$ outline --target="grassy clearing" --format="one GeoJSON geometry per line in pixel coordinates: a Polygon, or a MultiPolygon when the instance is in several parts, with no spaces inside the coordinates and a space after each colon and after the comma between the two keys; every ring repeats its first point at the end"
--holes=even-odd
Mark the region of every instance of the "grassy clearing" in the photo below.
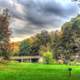
{"type": "Polygon", "coordinates": [[[70,79],[68,73],[68,67],[70,66],[62,65],[52,65],[38,64],[24,63],[9,63],[5,65],[0,64],[0,80],[80,80],[80,66],[71,66],[73,70],[72,71],[72,76],[70,79]]]}

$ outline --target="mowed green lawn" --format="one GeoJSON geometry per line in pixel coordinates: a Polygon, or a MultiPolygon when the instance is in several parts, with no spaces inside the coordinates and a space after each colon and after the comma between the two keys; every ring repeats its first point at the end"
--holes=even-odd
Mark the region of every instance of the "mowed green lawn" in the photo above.
{"type": "Polygon", "coordinates": [[[71,79],[68,74],[69,73],[68,70],[69,66],[65,65],[53,65],[39,64],[25,63],[9,63],[7,64],[0,64],[0,80],[80,80],[80,66],[71,66],[73,70],[72,69],[72,74],[71,79]]]}

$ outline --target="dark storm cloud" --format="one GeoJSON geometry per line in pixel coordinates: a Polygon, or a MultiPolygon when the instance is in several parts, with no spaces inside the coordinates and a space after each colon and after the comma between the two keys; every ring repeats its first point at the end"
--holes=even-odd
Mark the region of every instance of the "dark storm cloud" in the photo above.
{"type": "Polygon", "coordinates": [[[72,16],[77,15],[78,11],[78,7],[77,5],[72,3],[73,2],[67,2],[67,0],[58,0],[60,1],[56,0],[0,0],[0,7],[7,7],[10,11],[11,15],[15,18],[15,21],[13,21],[13,24],[15,24],[15,25],[11,25],[13,29],[13,32],[14,36],[21,36],[25,34],[29,35],[39,31],[43,29],[48,29],[53,28],[53,29],[57,27],[61,27],[60,26],[64,21],[65,20],[69,19],[72,16]],[[21,20],[20,22],[17,20],[21,20]],[[24,21],[25,23],[25,24],[23,23],[24,21]],[[21,30],[20,28],[21,26],[21,30]],[[24,25],[21,25],[22,24],[24,25]]]}
{"type": "Polygon", "coordinates": [[[26,20],[27,20],[31,23],[35,25],[42,26],[49,25],[53,25],[62,19],[67,18],[70,16],[75,15],[76,12],[77,14],[78,9],[76,5],[75,7],[75,5],[71,3],[67,4],[64,3],[65,5],[60,4],[62,3],[56,2],[56,0],[26,0],[28,1],[24,0],[19,0],[19,3],[23,5],[25,9],[24,8],[25,12],[24,10],[25,14],[25,16],[26,20]]]}
{"type": "MultiPolygon", "coordinates": [[[[24,20],[24,14],[23,14],[16,9],[18,6],[17,0],[0,0],[0,8],[8,8],[11,15],[13,17],[24,20]]],[[[21,4],[20,6],[22,7],[21,4]]]]}
{"type": "Polygon", "coordinates": [[[75,4],[69,3],[66,4],[65,2],[64,5],[57,1],[56,0],[0,0],[0,6],[7,7],[8,7],[12,15],[16,18],[20,19],[25,20],[35,25],[52,25],[58,22],[62,19],[67,18],[71,16],[76,14],[78,12],[78,8],[75,4]],[[17,5],[20,5],[23,9],[22,8],[23,13],[21,13],[15,8],[20,7],[17,5]],[[9,3],[12,1],[13,3],[14,4],[9,3]]]}

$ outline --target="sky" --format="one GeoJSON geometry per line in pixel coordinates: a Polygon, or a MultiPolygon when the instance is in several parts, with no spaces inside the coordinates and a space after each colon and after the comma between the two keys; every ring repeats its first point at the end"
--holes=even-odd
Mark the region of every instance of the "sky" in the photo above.
{"type": "Polygon", "coordinates": [[[77,16],[79,13],[79,6],[77,5],[78,4],[70,0],[0,0],[0,7],[3,8],[8,8],[11,16],[11,22],[10,27],[12,31],[11,40],[12,41],[19,41],[31,36],[32,35],[33,35],[40,32],[42,30],[49,30],[47,31],[59,30],[64,23],[69,20],[73,17],[77,16]]]}

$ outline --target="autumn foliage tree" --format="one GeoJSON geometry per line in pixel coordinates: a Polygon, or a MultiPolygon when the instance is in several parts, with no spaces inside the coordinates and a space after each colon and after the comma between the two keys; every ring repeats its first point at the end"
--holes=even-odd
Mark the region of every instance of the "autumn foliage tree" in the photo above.
{"type": "Polygon", "coordinates": [[[9,25],[10,23],[10,18],[8,9],[1,9],[0,12],[0,55],[4,57],[4,59],[8,59],[9,57],[9,52],[10,46],[9,48],[10,44],[9,46],[10,33],[9,25]]]}

